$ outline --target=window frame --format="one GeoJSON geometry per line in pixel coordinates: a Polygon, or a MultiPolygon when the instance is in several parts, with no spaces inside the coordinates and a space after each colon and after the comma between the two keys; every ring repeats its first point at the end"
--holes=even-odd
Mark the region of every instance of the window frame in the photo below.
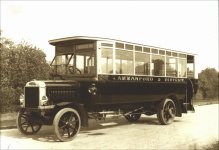
{"type": "MultiPolygon", "coordinates": [[[[99,69],[98,70],[97,74],[101,74],[118,75],[125,75],[142,76],[146,76],[163,77],[182,78],[187,78],[187,71],[185,77],[179,75],[179,60],[182,59],[187,59],[187,53],[163,48],[154,47],[138,44],[121,41],[115,41],[117,40],[113,41],[99,41],[100,48],[98,49],[105,48],[112,48],[113,53],[113,57],[112,61],[113,65],[113,73],[102,73],[102,71],[103,70],[99,69]],[[132,58],[133,73],[130,74],[116,73],[116,52],[117,50],[126,51],[132,52],[133,55],[132,58]],[[136,74],[136,56],[135,58],[136,53],[138,53],[143,54],[141,55],[148,54],[149,56],[149,67],[150,73],[148,74],[136,74]],[[162,75],[153,75],[152,71],[152,65],[153,55],[161,57],[164,62],[164,72],[162,72],[162,75]],[[176,64],[175,62],[176,68],[177,76],[167,76],[167,57],[174,58],[176,59],[176,64]],[[105,43],[107,43],[111,45],[110,47],[105,45],[101,45],[102,42],[105,43]],[[125,45],[131,45],[132,47],[132,49],[126,49],[127,46],[125,45]],[[119,46],[123,48],[120,48],[116,47],[116,43],[117,45],[118,43],[122,45],[119,46]],[[156,50],[156,53],[152,51],[152,50],[156,50]]],[[[99,62],[101,58],[101,57],[100,52],[98,59],[99,62]]],[[[186,62],[186,68],[187,66],[187,60],[186,62]]],[[[98,65],[99,67],[100,68],[102,66],[98,65]]]]}

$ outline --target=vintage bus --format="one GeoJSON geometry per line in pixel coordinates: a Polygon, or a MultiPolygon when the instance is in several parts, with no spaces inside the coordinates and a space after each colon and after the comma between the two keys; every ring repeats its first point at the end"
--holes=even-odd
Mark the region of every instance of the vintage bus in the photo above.
{"type": "Polygon", "coordinates": [[[81,126],[88,126],[88,119],[93,118],[100,119],[112,113],[124,116],[128,121],[133,122],[137,121],[143,114],[148,115],[152,115],[156,114],[160,124],[165,125],[172,123],[175,117],[181,117],[183,113],[187,113],[187,111],[194,111],[192,103],[192,97],[197,91],[197,79],[195,69],[195,56],[194,54],[162,48],[135,43],[112,39],[105,38],[78,36],[50,40],[49,43],[55,47],[55,56],[51,64],[51,74],[53,80],[44,81],[34,80],[27,83],[24,89],[24,94],[20,96],[21,108],[17,117],[17,126],[20,132],[26,135],[36,134],[43,125],[53,125],[56,137],[61,141],[70,141],[78,134],[81,126]]]}

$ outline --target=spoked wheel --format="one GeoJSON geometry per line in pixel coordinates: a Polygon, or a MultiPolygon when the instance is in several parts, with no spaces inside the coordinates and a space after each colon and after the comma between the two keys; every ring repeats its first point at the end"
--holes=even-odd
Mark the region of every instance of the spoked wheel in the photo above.
{"type": "Polygon", "coordinates": [[[69,141],[73,140],[73,139],[78,133],[80,129],[81,125],[81,121],[80,117],[78,113],[75,109],[69,108],[63,108],[65,109],[61,109],[56,115],[54,119],[53,124],[55,132],[56,137],[61,141],[69,141]]]}
{"type": "Polygon", "coordinates": [[[28,135],[32,135],[36,133],[41,129],[42,125],[43,124],[40,124],[33,119],[35,119],[33,114],[31,112],[19,111],[17,117],[16,122],[18,130],[23,134],[28,135]]]}
{"type": "Polygon", "coordinates": [[[175,117],[176,113],[176,108],[174,102],[170,99],[166,99],[162,101],[159,106],[158,110],[157,117],[160,123],[163,125],[171,124],[173,121],[175,117]]]}
{"type": "Polygon", "coordinates": [[[123,117],[127,118],[125,119],[128,120],[130,122],[135,122],[140,119],[141,115],[142,114],[130,114],[123,117]]]}

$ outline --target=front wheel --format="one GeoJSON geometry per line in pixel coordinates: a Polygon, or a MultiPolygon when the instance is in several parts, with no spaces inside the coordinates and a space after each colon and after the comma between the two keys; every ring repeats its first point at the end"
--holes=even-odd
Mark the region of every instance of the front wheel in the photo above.
{"type": "Polygon", "coordinates": [[[43,124],[38,123],[35,117],[34,118],[34,113],[30,112],[23,111],[19,111],[17,116],[16,123],[18,130],[23,134],[28,135],[32,135],[36,133],[41,129],[42,125],[43,124]]]}
{"type": "Polygon", "coordinates": [[[176,108],[174,103],[173,100],[169,99],[166,99],[162,101],[159,106],[157,114],[158,121],[163,125],[171,124],[173,121],[175,117],[176,113],[176,108]]]}
{"type": "Polygon", "coordinates": [[[61,141],[70,141],[74,139],[72,138],[75,138],[79,131],[81,126],[81,121],[80,117],[78,113],[75,109],[71,108],[63,108],[65,109],[61,109],[55,116],[53,123],[55,134],[57,138],[61,141]]]}

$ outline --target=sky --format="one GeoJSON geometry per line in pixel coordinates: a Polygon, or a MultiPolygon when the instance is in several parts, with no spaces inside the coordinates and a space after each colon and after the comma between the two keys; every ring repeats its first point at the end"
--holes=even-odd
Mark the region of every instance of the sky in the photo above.
{"type": "Polygon", "coordinates": [[[218,69],[218,3],[216,0],[208,1],[140,1],[53,1],[5,1],[1,1],[1,23],[2,37],[8,38],[17,43],[25,41],[41,49],[45,52],[47,61],[51,61],[54,56],[54,47],[47,42],[52,39],[74,36],[89,36],[109,38],[138,43],[153,46],[193,53],[197,54],[196,63],[196,69],[198,73],[208,67],[218,69]]]}

